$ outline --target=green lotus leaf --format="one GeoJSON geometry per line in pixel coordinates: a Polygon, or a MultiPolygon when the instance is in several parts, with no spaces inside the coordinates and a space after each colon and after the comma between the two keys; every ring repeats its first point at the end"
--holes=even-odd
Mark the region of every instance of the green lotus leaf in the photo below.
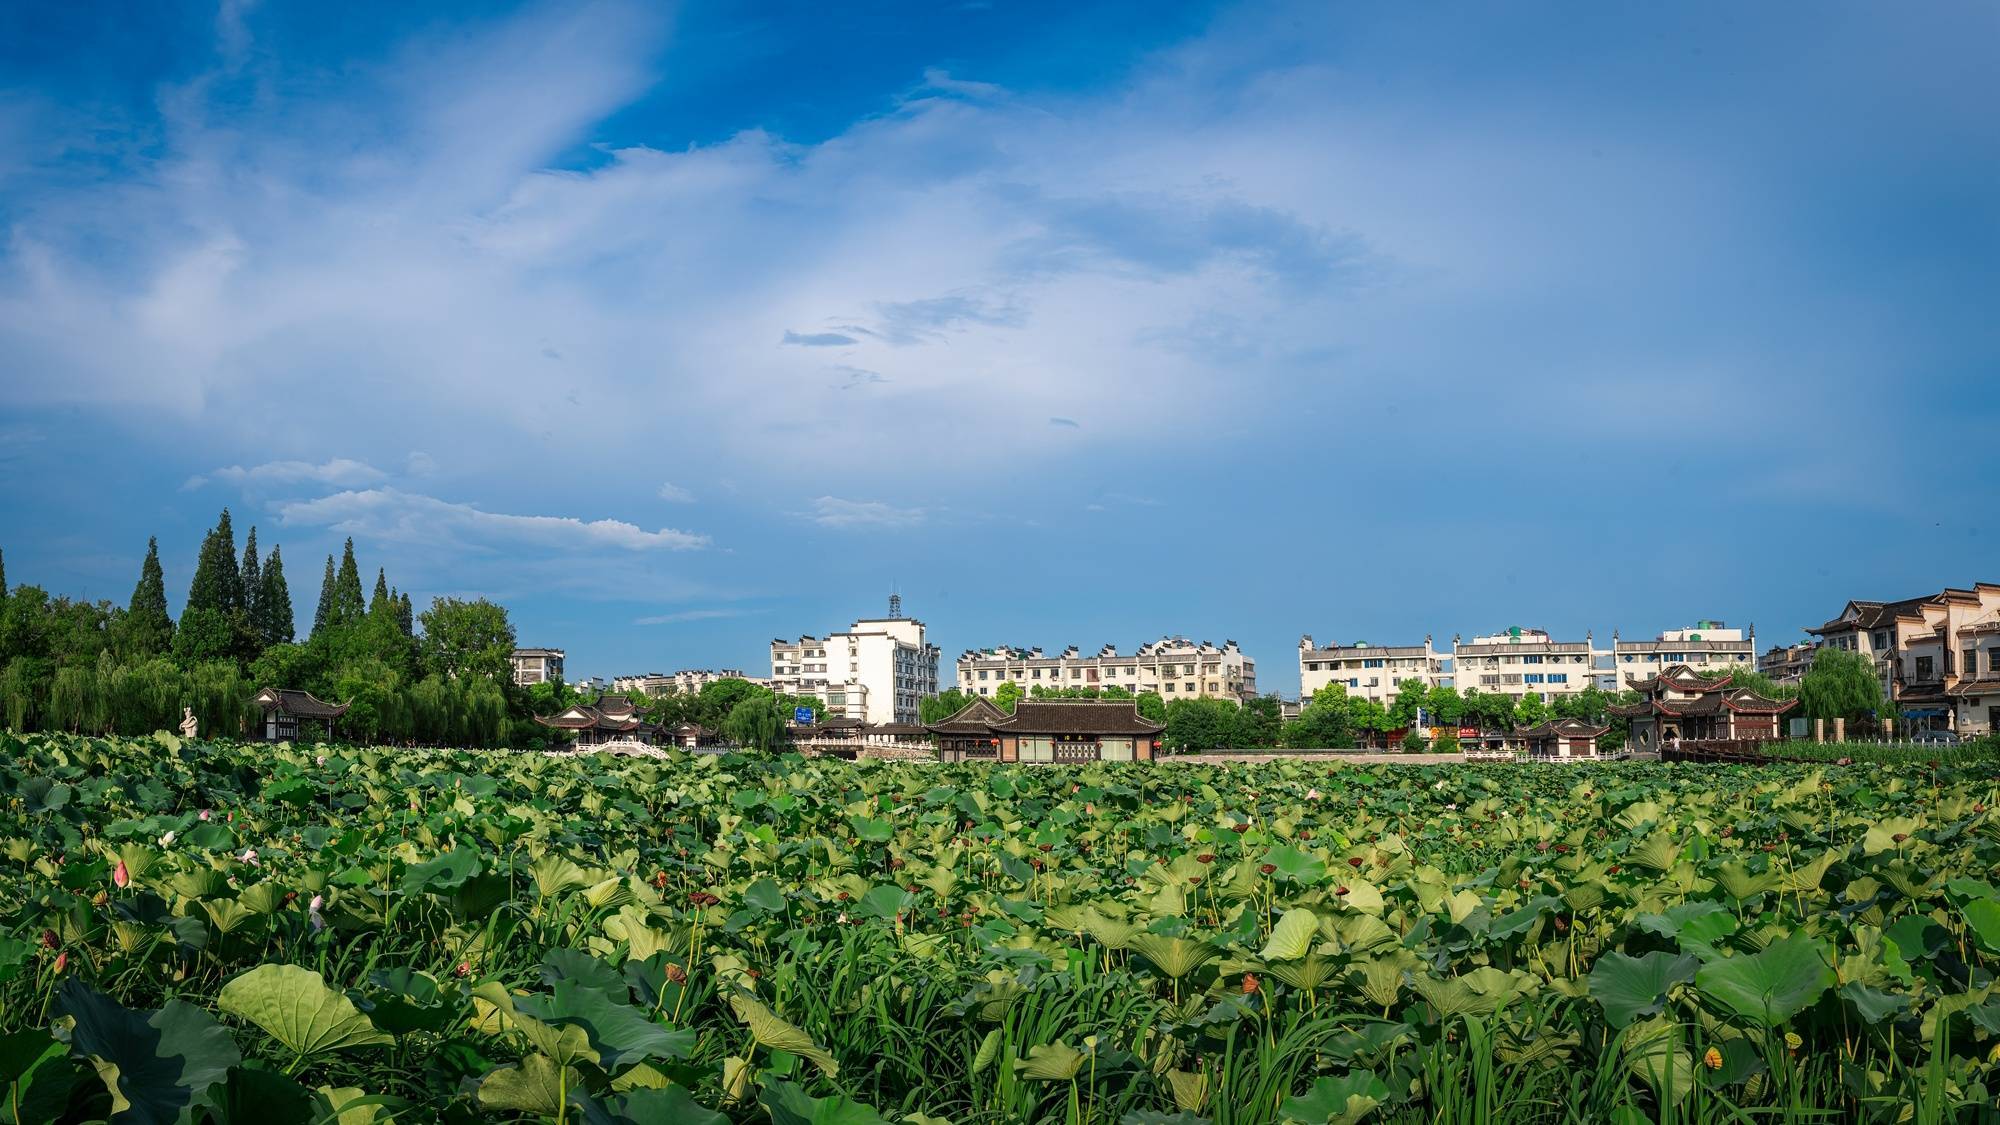
{"type": "Polygon", "coordinates": [[[1266,853],[1261,862],[1275,866],[1274,876],[1302,885],[1314,885],[1326,877],[1326,866],[1320,860],[1290,844],[1285,844],[1266,853]]]}
{"type": "Polygon", "coordinates": [[[490,1109],[523,1112],[551,1118],[561,1113],[568,1101],[568,1091],[584,1089],[584,1078],[577,1070],[561,1067],[544,1055],[530,1054],[517,1065],[498,1068],[488,1073],[478,1086],[477,1097],[480,1104],[490,1109]]]}
{"type": "Polygon", "coordinates": [[[242,1056],[228,1032],[204,1010],[174,999],[155,1012],[130,1011],[72,978],[64,982],[57,999],[57,1010],[73,1019],[71,1049],[92,1064],[110,1093],[113,1115],[123,1125],[172,1125],[205,1103],[242,1056]]]}
{"type": "Polygon", "coordinates": [[[1024,1078],[1038,1080],[1067,1081],[1075,1077],[1089,1057],[1084,1053],[1059,1042],[1055,1044],[1036,1045],[1029,1050],[1027,1057],[1014,1062],[1015,1070],[1024,1078]]]}
{"type": "Polygon", "coordinates": [[[644,1059],[686,1059],[691,1055],[697,1036],[692,1030],[673,1030],[655,1023],[622,999],[626,994],[622,979],[612,980],[619,998],[570,978],[557,981],[549,995],[516,998],[515,1012],[551,1026],[582,1028],[599,1065],[612,1072],[644,1059]]]}
{"type": "Polygon", "coordinates": [[[770,1050],[785,1051],[811,1061],[830,1077],[837,1075],[839,1067],[832,1054],[816,1043],[808,1033],[778,1016],[758,999],[739,993],[729,996],[729,1005],[736,1017],[747,1026],[754,1041],[770,1050]]]}
{"type": "Polygon", "coordinates": [[[41,1029],[26,1029],[0,1034],[0,1125],[21,1125],[58,1119],[82,1076],[68,1057],[67,1048],[41,1029]]]}
{"type": "Polygon", "coordinates": [[[459,848],[426,862],[410,866],[405,872],[399,884],[400,894],[411,895],[427,892],[447,894],[456,890],[482,869],[480,855],[475,849],[459,848]]]}
{"type": "Polygon", "coordinates": [[[763,1107],[774,1125],[890,1125],[874,1109],[844,1096],[817,1098],[807,1095],[802,1088],[792,1082],[776,1081],[765,1084],[759,1094],[758,1104],[763,1107]]]}
{"type": "Polygon", "coordinates": [[[1589,977],[1590,993],[1605,1009],[1607,1019],[1614,1028],[1623,1028],[1639,1017],[1657,1014],[1662,1010],[1668,992],[1673,986],[1693,981],[1700,961],[1691,954],[1676,955],[1657,950],[1637,959],[1612,950],[1599,958],[1589,977]]]}
{"type": "Polygon", "coordinates": [[[1305,957],[1313,948],[1319,932],[1319,919],[1312,911],[1300,907],[1286,911],[1275,926],[1259,957],[1267,961],[1289,961],[1305,957]]]}
{"type": "Polygon", "coordinates": [[[667,1085],[657,1088],[630,1089],[604,1098],[600,1106],[586,1107],[585,1120],[588,1125],[729,1125],[729,1119],[724,1115],[701,1105],[684,1086],[667,1085]],[[589,1111],[598,1108],[603,1117],[589,1111]]]}
{"type": "Polygon", "coordinates": [[[1961,909],[1964,919],[1983,947],[1989,951],[2000,952],[2000,902],[1992,898],[1975,898],[1965,903],[1961,909]]]}
{"type": "Polygon", "coordinates": [[[1152,933],[1139,933],[1130,938],[1127,947],[1143,956],[1170,978],[1180,979],[1221,955],[1220,951],[1207,943],[1188,938],[1152,933]]]}
{"type": "Polygon", "coordinates": [[[1681,1025],[1664,1016],[1657,1016],[1626,1027],[1620,1040],[1624,1062],[1629,1071],[1652,1087],[1661,1098],[1677,1102],[1686,1099],[1696,1081],[1695,1061],[1685,1048],[1685,1035],[1681,1025]]]}
{"type": "Polygon", "coordinates": [[[1835,981],[1825,945],[1800,931],[1756,954],[1742,954],[1709,962],[1698,971],[1695,984],[1703,996],[1720,1002],[1729,1010],[1766,1028],[1774,1027],[1813,1004],[1835,981]]]}
{"type": "Polygon", "coordinates": [[[216,1002],[222,1010],[257,1025],[298,1057],[307,1057],[330,1051],[394,1043],[393,1037],[381,1031],[342,994],[329,987],[319,973],[294,965],[264,964],[232,979],[220,990],[216,1002]]]}
{"type": "Polygon", "coordinates": [[[1354,1070],[1340,1076],[1317,1078],[1306,1094],[1285,1099],[1278,1107],[1281,1120],[1308,1125],[1355,1125],[1390,1096],[1387,1085],[1370,1070],[1354,1070]]]}
{"type": "Polygon", "coordinates": [[[1839,988],[1839,995],[1850,1002],[1867,1023],[1876,1024],[1899,1014],[1908,1009],[1913,1002],[1911,997],[1905,994],[1882,991],[1859,983],[1848,983],[1839,988]]]}
{"type": "Polygon", "coordinates": [[[1862,847],[1864,855],[1873,856],[1886,852],[1904,849],[1921,842],[1915,835],[1924,823],[1916,818],[1904,817],[1890,817],[1876,821],[1870,825],[1863,838],[1862,847]]]}

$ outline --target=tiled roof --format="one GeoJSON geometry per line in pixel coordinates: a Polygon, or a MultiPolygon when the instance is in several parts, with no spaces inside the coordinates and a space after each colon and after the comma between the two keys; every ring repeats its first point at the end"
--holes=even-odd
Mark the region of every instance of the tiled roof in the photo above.
{"type": "Polygon", "coordinates": [[[1973,696],[1989,694],[2000,694],[2000,676],[1989,676],[1987,677],[1961,680],[1947,693],[1955,696],[1973,696]]]}
{"type": "Polygon", "coordinates": [[[974,699],[959,711],[936,723],[925,725],[928,731],[935,734],[972,735],[990,735],[992,723],[1006,720],[1007,714],[983,697],[974,699]]]}
{"type": "Polygon", "coordinates": [[[1017,704],[1014,714],[1003,722],[991,723],[992,730],[1031,734],[1147,735],[1159,733],[1164,727],[1138,716],[1136,701],[1094,701],[1090,700],[1024,701],[1017,704]]]}
{"type": "Polygon", "coordinates": [[[256,701],[265,711],[278,711],[298,718],[319,719],[336,718],[348,712],[349,704],[329,704],[304,691],[285,689],[265,689],[257,694],[256,701]]]}
{"type": "Polygon", "coordinates": [[[1521,738],[1573,737],[1578,738],[1584,737],[1595,738],[1605,734],[1609,729],[1608,725],[1596,725],[1576,718],[1565,718],[1545,721],[1530,727],[1520,729],[1515,732],[1521,738]]]}

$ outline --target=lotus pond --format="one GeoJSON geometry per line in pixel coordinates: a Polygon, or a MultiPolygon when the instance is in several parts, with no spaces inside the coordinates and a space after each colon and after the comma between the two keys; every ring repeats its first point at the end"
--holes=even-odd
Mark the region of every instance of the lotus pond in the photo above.
{"type": "Polygon", "coordinates": [[[654,760],[0,735],[0,1121],[324,1123],[540,1120],[586,1123],[1288,1122],[1993,1121],[2000,1084],[2000,785],[1991,766],[1365,766],[1325,763],[1008,768],[701,756],[654,760]]]}

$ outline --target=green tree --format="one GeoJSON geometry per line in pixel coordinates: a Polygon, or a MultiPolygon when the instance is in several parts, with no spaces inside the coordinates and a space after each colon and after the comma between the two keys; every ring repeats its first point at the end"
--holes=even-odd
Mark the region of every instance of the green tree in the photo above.
{"type": "Polygon", "coordinates": [[[1515,703],[1513,721],[1516,727],[1523,728],[1533,726],[1546,721],[1550,716],[1550,708],[1538,693],[1527,693],[1515,703]]]}
{"type": "Polygon", "coordinates": [[[1178,698],[1166,705],[1166,728],[1162,739],[1170,751],[1178,753],[1232,747],[1238,727],[1238,705],[1228,700],[1212,698],[1178,698]]]}
{"type": "MultiPolygon", "coordinates": [[[[466,675],[481,675],[498,680],[508,677],[516,637],[505,608],[484,598],[469,601],[438,596],[420,618],[423,631],[421,646],[423,663],[429,672],[448,679],[466,675]]],[[[375,616],[384,632],[400,636],[400,621],[389,607],[385,596],[380,602],[381,612],[375,616]]]]}
{"type": "Polygon", "coordinates": [[[215,527],[207,533],[200,550],[187,601],[174,637],[174,655],[186,667],[236,657],[240,654],[239,633],[243,625],[241,580],[228,510],[224,508],[215,527]]]}
{"type": "Polygon", "coordinates": [[[1290,748],[1348,748],[1355,744],[1348,697],[1342,684],[1330,684],[1316,691],[1302,709],[1299,717],[1284,726],[1281,735],[1283,745],[1290,748]]]}
{"type": "Polygon", "coordinates": [[[343,626],[357,622],[365,616],[367,607],[354,551],[353,541],[351,537],[346,540],[334,588],[336,618],[334,624],[343,626]]]}
{"type": "Polygon", "coordinates": [[[1712,677],[1727,674],[1731,677],[1730,688],[1746,688],[1768,699],[1783,700],[1798,698],[1800,691],[1800,684],[1780,683],[1753,668],[1742,665],[1735,665],[1704,673],[1712,677]]]}
{"type": "Polygon", "coordinates": [[[928,724],[939,722],[970,705],[974,697],[954,687],[936,695],[920,698],[919,703],[919,715],[921,723],[928,724]]]}
{"type": "Polygon", "coordinates": [[[1167,719],[1167,705],[1160,693],[1148,691],[1140,693],[1136,700],[1136,710],[1142,718],[1155,723],[1164,723],[1167,719]]]}
{"type": "Polygon", "coordinates": [[[787,716],[780,713],[774,695],[761,698],[747,698],[737,703],[730,711],[721,724],[721,733],[727,738],[746,748],[769,752],[777,750],[785,741],[787,716]]]}
{"type": "Polygon", "coordinates": [[[1362,696],[1348,696],[1345,701],[1348,710],[1350,729],[1359,735],[1369,738],[1369,745],[1376,745],[1378,737],[1393,728],[1387,708],[1381,702],[1362,696]]]}
{"type": "Polygon", "coordinates": [[[337,580],[333,556],[329,554],[326,560],[324,577],[314,616],[313,635],[317,636],[335,622],[337,615],[337,580]]]}
{"type": "Polygon", "coordinates": [[[1391,729],[1411,728],[1417,725],[1419,712],[1430,707],[1431,689],[1422,679],[1406,679],[1400,683],[1395,697],[1389,708],[1391,729]]]}
{"type": "Polygon", "coordinates": [[[368,606],[368,612],[371,616],[379,614],[394,615],[395,608],[390,599],[390,589],[386,580],[385,569],[378,567],[378,576],[368,606]]]}
{"type": "Polygon", "coordinates": [[[259,620],[258,600],[262,592],[262,568],[257,545],[257,532],[254,524],[248,533],[239,568],[239,579],[241,594],[240,608],[243,615],[250,623],[257,650],[261,651],[261,631],[256,627],[259,620]]]}
{"type": "Polygon", "coordinates": [[[1457,689],[1450,685],[1437,685],[1428,690],[1428,705],[1434,722],[1442,726],[1457,726],[1464,717],[1464,702],[1457,689]]]}
{"type": "Polygon", "coordinates": [[[134,591],[124,619],[122,652],[130,659],[139,659],[171,651],[174,625],[169,613],[162,568],[160,563],[156,538],[149,538],[148,551],[142,566],[142,573],[134,591]]]}
{"type": "Polygon", "coordinates": [[[283,568],[281,547],[274,545],[263,568],[257,604],[256,625],[262,647],[293,642],[295,627],[292,604],[283,568]]]}
{"type": "Polygon", "coordinates": [[[1813,659],[1798,688],[1799,709],[1807,718],[1859,720],[1880,714],[1884,709],[1883,691],[1878,673],[1869,658],[1859,653],[1824,645],[1815,651],[1813,659]]]}
{"type": "Polygon", "coordinates": [[[1265,748],[1278,746],[1282,723],[1282,707],[1276,695],[1254,697],[1244,702],[1238,711],[1236,729],[1233,745],[1239,748],[1265,748]]]}
{"type": "Polygon", "coordinates": [[[696,711],[698,724],[711,730],[721,731],[725,722],[739,704],[755,698],[773,698],[774,694],[769,689],[742,679],[731,677],[704,684],[699,694],[696,711]]]}
{"type": "Polygon", "coordinates": [[[1000,683],[995,689],[992,699],[995,706],[1005,713],[1012,713],[1025,694],[1020,684],[1010,679],[1000,683]]]}

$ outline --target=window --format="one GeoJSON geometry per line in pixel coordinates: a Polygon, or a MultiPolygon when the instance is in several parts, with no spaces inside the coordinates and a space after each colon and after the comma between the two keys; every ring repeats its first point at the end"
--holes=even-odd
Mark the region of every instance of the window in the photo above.
{"type": "Polygon", "coordinates": [[[1175,690],[1175,684],[1170,681],[1164,684],[1164,691],[1167,693],[1173,693],[1175,690]]]}
{"type": "Polygon", "coordinates": [[[1482,686],[1497,686],[1500,682],[1500,677],[1496,674],[1485,674],[1480,676],[1480,682],[1482,686]]]}
{"type": "Polygon", "coordinates": [[[1537,673],[1531,673],[1523,675],[1523,683],[1539,684],[1544,682],[1543,674],[1537,673]]]}
{"type": "Polygon", "coordinates": [[[1363,668],[1381,668],[1385,666],[1385,662],[1381,659],[1368,659],[1363,661],[1363,668]]]}
{"type": "Polygon", "coordinates": [[[1072,668],[1071,673],[1071,679],[1082,679],[1082,670],[1079,668],[1072,668]]]}
{"type": "Polygon", "coordinates": [[[1876,631],[1872,636],[1872,645],[1876,650],[1886,649],[1888,646],[1886,633],[1882,631],[1876,631]]]}
{"type": "Polygon", "coordinates": [[[1971,676],[1977,674],[1977,650],[1972,648],[1963,650],[1962,663],[1962,675],[1971,676]]]}
{"type": "Polygon", "coordinates": [[[1546,682],[1553,684],[1567,684],[1569,678],[1567,674],[1559,673],[1552,673],[1547,675],[1546,682]]]}
{"type": "Polygon", "coordinates": [[[1307,667],[1311,671],[1320,671],[1320,664],[1317,662],[1310,662],[1307,667]]]}
{"type": "Polygon", "coordinates": [[[980,670],[978,673],[978,679],[983,681],[988,679],[988,674],[987,670],[980,670]]]}
{"type": "Polygon", "coordinates": [[[1539,664],[1543,663],[1543,657],[1540,655],[1524,655],[1522,658],[1522,663],[1527,664],[1539,664]]]}
{"type": "Polygon", "coordinates": [[[1915,678],[1921,682],[1927,682],[1933,680],[1935,675],[1935,658],[1928,656],[1920,656],[1915,659],[1915,678]]]}
{"type": "Polygon", "coordinates": [[[1988,650],[1988,665],[1987,669],[1989,673],[2000,673],[2000,647],[1988,650]]]}
{"type": "Polygon", "coordinates": [[[1037,679],[1042,679],[1042,670],[1039,668],[1035,668],[1032,673],[1032,678],[1037,679]]]}
{"type": "Polygon", "coordinates": [[[1359,688],[1359,678],[1351,678],[1346,681],[1346,686],[1352,688],[1359,688]]]}
{"type": "Polygon", "coordinates": [[[1184,685],[1185,691],[1189,693],[1195,692],[1196,686],[1194,683],[1190,682],[1184,685]]]}

